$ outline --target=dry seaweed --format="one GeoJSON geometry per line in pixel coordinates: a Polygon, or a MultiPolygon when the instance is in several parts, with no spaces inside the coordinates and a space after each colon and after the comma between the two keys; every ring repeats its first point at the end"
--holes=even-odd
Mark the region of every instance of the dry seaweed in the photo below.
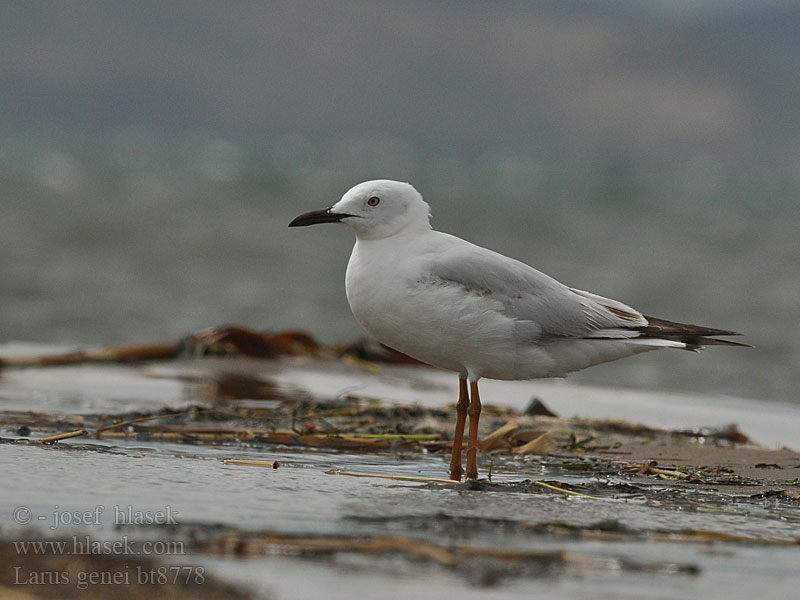
{"type": "Polygon", "coordinates": [[[366,340],[362,340],[346,345],[325,346],[305,332],[291,331],[273,332],[262,332],[235,325],[227,325],[211,328],[187,335],[183,339],[174,341],[98,348],[51,354],[8,356],[0,358],[0,368],[43,367],[95,363],[122,363],[172,359],[182,357],[196,358],[210,355],[237,356],[272,359],[282,356],[305,355],[336,357],[347,357],[372,363],[424,364],[385,346],[366,340]]]}

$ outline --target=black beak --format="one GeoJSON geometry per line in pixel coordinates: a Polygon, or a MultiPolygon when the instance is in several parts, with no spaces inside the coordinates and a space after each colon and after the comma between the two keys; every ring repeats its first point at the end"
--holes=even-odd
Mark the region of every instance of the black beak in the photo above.
{"type": "Polygon", "coordinates": [[[342,213],[336,213],[331,211],[331,208],[311,211],[300,215],[291,221],[288,226],[292,227],[307,226],[322,223],[330,223],[339,222],[343,219],[353,215],[342,213]]]}

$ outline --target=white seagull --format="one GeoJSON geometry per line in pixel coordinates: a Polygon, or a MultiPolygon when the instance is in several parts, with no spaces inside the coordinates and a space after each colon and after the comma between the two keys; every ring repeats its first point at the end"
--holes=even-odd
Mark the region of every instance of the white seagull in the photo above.
{"type": "Polygon", "coordinates": [[[747,346],[739,343],[711,338],[739,333],[647,317],[621,302],[569,287],[519,261],[430,228],[430,207],[412,185],[390,180],[374,180],[355,185],[332,207],[301,214],[288,225],[293,227],[332,222],[343,223],[354,231],[356,240],[346,271],[346,293],[354,318],[381,343],[435,367],[459,373],[459,385],[456,426],[449,473],[452,480],[462,480],[461,452],[467,414],[469,418],[466,478],[477,479],[478,420],[481,409],[478,382],[481,377],[506,380],[523,380],[556,376],[655,349],[674,348],[695,351],[712,344],[747,346]]]}

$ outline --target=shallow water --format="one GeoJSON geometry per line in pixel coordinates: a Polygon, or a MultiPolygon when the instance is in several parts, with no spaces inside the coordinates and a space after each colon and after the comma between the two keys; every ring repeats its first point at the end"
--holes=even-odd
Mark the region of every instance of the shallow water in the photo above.
{"type": "MultiPolygon", "coordinates": [[[[236,559],[191,550],[158,556],[171,563],[206,567],[213,573],[281,599],[310,597],[349,598],[359,593],[365,596],[439,598],[454,593],[464,597],[519,597],[535,590],[561,596],[620,598],[704,597],[725,599],[758,592],[764,597],[790,597],[796,586],[796,548],[720,542],[702,543],[655,541],[637,536],[649,532],[712,531],[774,541],[800,539],[800,514],[793,508],[742,497],[735,503],[715,492],[697,492],[690,501],[685,493],[675,502],[671,484],[651,484],[653,497],[620,494],[600,500],[564,496],[553,492],[429,484],[329,474],[330,469],[443,477],[448,456],[412,451],[365,453],[236,444],[215,445],[164,443],[158,441],[70,439],[51,447],[10,441],[21,437],[15,427],[0,426],[0,468],[5,484],[0,495],[1,529],[7,540],[30,540],[39,534],[83,540],[84,536],[114,541],[129,535],[135,549],[164,538],[165,530],[141,525],[118,526],[117,512],[171,513],[179,530],[169,539],[189,541],[195,536],[213,535],[221,525],[241,530],[350,536],[397,535],[434,543],[572,553],[582,566],[538,573],[520,572],[481,562],[467,573],[431,562],[394,556],[341,553],[325,558],[277,556],[236,559]],[[557,523],[586,526],[614,520],[634,536],[595,539],[535,531],[534,525],[557,523]],[[224,464],[218,459],[231,457],[276,460],[282,464],[277,470],[224,464]],[[99,516],[77,525],[67,523],[75,511],[99,516]],[[19,507],[29,508],[29,523],[19,523],[19,507]],[[656,570],[643,572],[625,565],[653,565],[656,570]],[[699,575],[681,571],[685,565],[699,570],[699,575]]],[[[198,374],[259,369],[259,374],[323,400],[357,387],[364,395],[440,406],[452,403],[449,376],[431,370],[388,366],[375,373],[335,363],[307,364],[209,359],[137,367],[93,366],[6,371],[0,380],[0,406],[5,410],[31,410],[65,414],[96,414],[120,410],[146,410],[204,402],[198,374]]],[[[527,479],[593,484],[616,479],[544,465],[533,457],[498,457],[491,476],[494,482],[518,482],[527,479]]],[[[563,398],[597,394],[597,389],[548,385],[534,388],[486,388],[507,402],[536,393],[555,411],[569,406],[563,398]]],[[[666,407],[689,422],[697,418],[692,401],[681,405],[679,397],[638,395],[637,401],[655,416],[666,407]]],[[[721,405],[722,414],[746,417],[746,407],[721,405]]],[[[620,393],[616,410],[629,413],[633,402],[620,393]]],[[[772,424],[787,423],[783,413],[771,414],[772,424]]],[[[614,406],[611,393],[599,406],[606,410],[614,406]]]]}
{"type": "MultiPolygon", "coordinates": [[[[510,531],[507,526],[485,525],[487,519],[533,523],[561,522],[585,525],[613,519],[632,529],[672,531],[703,529],[756,537],[791,540],[800,537],[800,523],[731,515],[686,512],[635,501],[594,501],[551,494],[496,493],[326,474],[328,468],[441,475],[443,458],[375,456],[176,446],[149,443],[113,444],[62,442],[55,449],[4,444],[0,453],[0,469],[16,490],[0,498],[0,514],[5,515],[3,530],[10,539],[32,539],[32,525],[16,526],[8,516],[19,506],[29,507],[34,517],[45,516],[36,529],[52,536],[116,540],[126,535],[141,542],[164,537],[145,527],[111,528],[117,511],[170,511],[178,524],[230,525],[239,528],[316,534],[373,535],[402,535],[435,542],[570,552],[596,559],[606,557],[648,564],[693,564],[702,570],[700,575],[626,573],[601,570],[586,578],[579,573],[526,582],[505,576],[491,591],[513,598],[531,585],[583,595],[601,589],[609,598],[624,591],[641,597],[662,598],[660,586],[653,586],[653,577],[676,590],[709,598],[724,598],[740,594],[742,588],[758,588],[769,597],[792,593],[796,571],[795,550],[719,543],[702,544],[575,540],[510,531]],[[92,511],[105,506],[99,522],[75,528],[57,524],[53,512],[92,511]],[[222,465],[216,458],[224,456],[278,459],[283,465],[277,470],[222,465]]],[[[368,595],[391,586],[395,598],[413,592],[432,599],[454,589],[469,595],[480,593],[474,581],[459,579],[440,567],[397,558],[340,557],[335,560],[277,559],[226,560],[189,553],[161,557],[182,564],[207,566],[212,572],[274,593],[277,598],[304,598],[314,594],[341,599],[359,590],[368,595]],[[324,592],[335,581],[338,588],[324,592]]],[[[558,475],[542,472],[539,476],[558,481],[558,475]]],[[[522,475],[505,473],[503,479],[522,475]]]]}

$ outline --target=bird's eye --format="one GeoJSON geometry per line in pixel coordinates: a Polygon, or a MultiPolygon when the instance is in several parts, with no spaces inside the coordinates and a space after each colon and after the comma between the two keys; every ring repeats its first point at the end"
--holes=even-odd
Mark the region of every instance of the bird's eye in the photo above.
{"type": "Polygon", "coordinates": [[[371,207],[373,207],[377,206],[380,202],[380,198],[376,197],[378,196],[372,196],[374,197],[370,197],[367,201],[367,205],[371,207]]]}

